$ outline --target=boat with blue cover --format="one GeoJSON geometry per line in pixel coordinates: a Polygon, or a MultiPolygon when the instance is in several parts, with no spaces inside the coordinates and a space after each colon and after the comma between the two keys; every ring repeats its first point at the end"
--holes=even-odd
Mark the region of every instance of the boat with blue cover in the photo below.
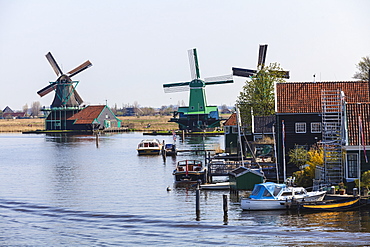
{"type": "Polygon", "coordinates": [[[248,197],[241,198],[241,208],[244,210],[277,210],[286,209],[286,202],[291,201],[301,202],[303,201],[307,202],[322,201],[327,191],[319,191],[307,192],[305,188],[301,187],[297,187],[289,186],[285,184],[279,184],[271,182],[256,184],[250,196],[248,197]]]}

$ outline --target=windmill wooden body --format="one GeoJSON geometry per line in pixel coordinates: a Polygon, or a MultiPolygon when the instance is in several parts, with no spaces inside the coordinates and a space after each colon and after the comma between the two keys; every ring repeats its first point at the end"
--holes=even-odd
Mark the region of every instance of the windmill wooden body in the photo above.
{"type": "Polygon", "coordinates": [[[47,86],[37,92],[41,97],[46,95],[53,91],[55,92],[54,100],[50,106],[50,108],[41,109],[48,114],[45,125],[47,130],[65,130],[67,125],[65,120],[81,110],[80,105],[84,102],[78,93],[77,94],[76,87],[79,82],[77,81],[72,81],[71,78],[84,70],[92,66],[91,62],[87,61],[78,66],[66,74],[63,73],[56,61],[50,52],[46,56],[46,57],[53,69],[57,76],[57,80],[52,82],[47,86]]]}
{"type": "Polygon", "coordinates": [[[166,92],[190,91],[189,96],[189,105],[184,107],[179,107],[177,111],[174,112],[173,118],[170,119],[170,122],[175,122],[179,125],[179,129],[183,130],[200,131],[209,128],[219,127],[221,119],[219,116],[218,107],[216,106],[208,106],[206,98],[205,87],[208,85],[212,85],[229,83],[233,83],[232,75],[228,75],[209,78],[203,79],[205,80],[200,79],[200,73],[196,49],[195,48],[188,51],[191,74],[191,81],[187,82],[183,82],[164,84],[163,87],[166,92]]]}

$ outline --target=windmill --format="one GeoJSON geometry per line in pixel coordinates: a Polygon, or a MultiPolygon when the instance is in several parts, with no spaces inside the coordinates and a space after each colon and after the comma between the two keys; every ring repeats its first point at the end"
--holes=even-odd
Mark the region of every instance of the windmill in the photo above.
{"type": "MultiPolygon", "coordinates": [[[[233,67],[232,69],[233,73],[234,76],[247,77],[252,77],[256,75],[258,71],[259,70],[247,69],[233,67]]],[[[258,60],[257,69],[262,69],[264,68],[267,51],[267,44],[263,44],[265,45],[259,45],[259,49],[258,60]]],[[[289,71],[281,71],[282,73],[278,75],[278,77],[288,79],[290,78],[289,71]]]]}
{"type": "Polygon", "coordinates": [[[56,61],[50,52],[46,56],[46,57],[58,78],[55,82],[50,82],[50,84],[37,92],[41,97],[42,97],[55,90],[55,96],[50,108],[61,107],[78,107],[83,101],[82,99],[75,89],[79,81],[72,81],[71,78],[84,70],[92,66],[91,62],[89,60],[83,63],[77,67],[73,69],[66,74],[63,73],[56,61]]]}
{"type": "Polygon", "coordinates": [[[219,76],[210,78],[200,79],[200,73],[196,48],[188,50],[191,75],[191,81],[165,84],[163,86],[165,93],[172,92],[186,91],[190,90],[189,97],[189,106],[185,107],[179,107],[170,120],[170,122],[174,122],[178,123],[180,129],[187,130],[197,131],[209,128],[219,127],[220,119],[217,106],[207,106],[205,87],[208,85],[212,85],[229,83],[233,83],[232,75],[219,76]]]}
{"type": "Polygon", "coordinates": [[[46,57],[57,76],[57,80],[53,82],[50,82],[50,84],[37,92],[41,97],[46,95],[55,90],[55,96],[50,108],[43,108],[42,111],[47,114],[45,121],[46,130],[65,130],[70,129],[69,123],[67,119],[77,113],[81,110],[80,106],[83,101],[79,94],[77,93],[76,88],[78,81],[72,81],[71,78],[84,70],[92,66],[91,62],[87,61],[78,66],[70,71],[65,75],[50,52],[46,56],[46,57]]]}

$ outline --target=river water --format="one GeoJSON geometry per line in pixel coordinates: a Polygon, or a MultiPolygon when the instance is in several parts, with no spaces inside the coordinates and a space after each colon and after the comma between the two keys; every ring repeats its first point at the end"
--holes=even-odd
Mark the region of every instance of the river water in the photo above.
{"type": "MultiPolygon", "coordinates": [[[[122,133],[101,136],[97,147],[94,136],[52,136],[28,134],[0,134],[0,246],[144,246],[148,245],[169,246],[209,246],[213,245],[226,246],[361,246],[370,245],[370,215],[368,210],[341,212],[299,214],[295,212],[243,212],[238,205],[230,201],[227,221],[223,218],[222,196],[228,191],[200,191],[200,220],[195,217],[195,189],[175,188],[172,174],[177,160],[188,159],[205,159],[192,153],[182,153],[175,158],[167,158],[165,162],[161,156],[137,156],[136,147],[143,137],[142,133],[122,133]]],[[[189,149],[202,142],[202,137],[177,140],[179,149],[189,149]]],[[[205,137],[206,145],[222,145],[224,137],[205,137]]],[[[172,142],[172,136],[157,136],[161,141],[172,142]]]]}

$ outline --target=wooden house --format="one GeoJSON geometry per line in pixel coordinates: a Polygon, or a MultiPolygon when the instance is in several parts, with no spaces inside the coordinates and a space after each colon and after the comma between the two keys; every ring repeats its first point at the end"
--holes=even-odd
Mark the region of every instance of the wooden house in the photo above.
{"type": "Polygon", "coordinates": [[[230,117],[224,122],[223,126],[225,135],[224,142],[225,140],[225,152],[227,153],[234,154],[238,153],[238,137],[237,118],[236,113],[234,113],[230,115],[230,117]]]}
{"type": "MultiPolygon", "coordinates": [[[[298,169],[294,164],[289,164],[289,160],[287,155],[289,151],[297,146],[306,147],[307,149],[314,144],[319,142],[323,142],[323,128],[322,130],[323,116],[327,108],[323,101],[325,92],[339,92],[336,100],[338,104],[342,105],[346,104],[362,102],[370,102],[369,85],[368,81],[341,81],[337,82],[305,82],[277,83],[275,88],[276,126],[276,140],[278,163],[280,171],[283,169],[284,155],[286,159],[286,170],[288,176],[298,169]],[[285,153],[282,152],[285,148],[285,153]]],[[[337,126],[342,126],[346,120],[343,116],[343,110],[337,115],[344,120],[337,126]]],[[[328,130],[324,130],[326,134],[328,130]]]]}
{"type": "Polygon", "coordinates": [[[115,127],[121,127],[121,121],[114,114],[108,106],[104,105],[97,105],[93,106],[88,106],[72,116],[67,119],[67,129],[72,130],[81,130],[85,131],[100,130],[107,129],[115,127]]]}
{"type": "Polygon", "coordinates": [[[343,148],[344,149],[345,163],[344,172],[346,181],[347,183],[352,182],[359,177],[359,166],[361,174],[366,171],[370,169],[370,105],[369,101],[364,103],[347,103],[345,107],[346,129],[345,144],[343,148]]]}
{"type": "MultiPolygon", "coordinates": [[[[243,147],[247,152],[251,152],[248,147],[252,148],[254,153],[263,155],[267,155],[263,151],[267,150],[267,149],[271,150],[273,146],[273,126],[275,123],[275,118],[274,114],[269,116],[252,116],[252,132],[246,130],[249,129],[244,126],[240,128],[241,135],[241,139],[243,147]],[[261,141],[266,139],[266,138],[271,140],[271,143],[264,143],[261,141]],[[246,142],[247,139],[250,144],[249,146],[246,142]]],[[[235,154],[240,152],[239,142],[238,137],[238,130],[236,113],[234,113],[224,122],[225,144],[225,153],[235,154]]],[[[269,153],[270,156],[274,154],[269,153]]]]}

